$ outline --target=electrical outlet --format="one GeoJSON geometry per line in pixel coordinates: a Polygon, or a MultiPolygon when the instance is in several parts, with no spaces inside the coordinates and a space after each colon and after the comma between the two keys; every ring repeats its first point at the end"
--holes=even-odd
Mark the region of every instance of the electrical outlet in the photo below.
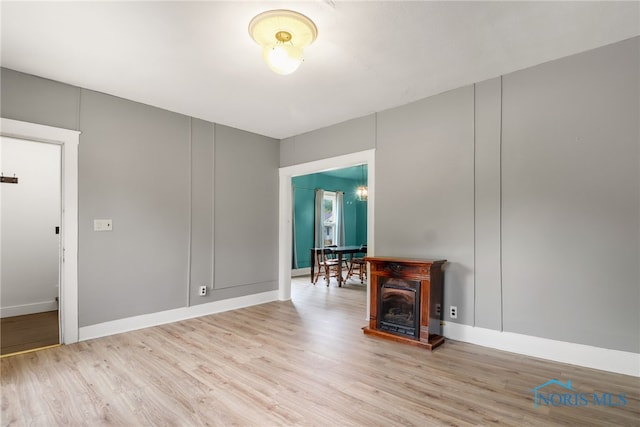
{"type": "Polygon", "coordinates": [[[205,286],[200,286],[199,291],[199,296],[206,296],[207,294],[207,287],[205,286]]]}
{"type": "Polygon", "coordinates": [[[435,309],[435,313],[437,317],[438,315],[438,318],[441,314],[441,306],[440,304],[436,304],[435,309]]]}
{"type": "Polygon", "coordinates": [[[450,318],[455,319],[457,318],[457,314],[458,314],[457,310],[457,306],[450,306],[450,318]]]}

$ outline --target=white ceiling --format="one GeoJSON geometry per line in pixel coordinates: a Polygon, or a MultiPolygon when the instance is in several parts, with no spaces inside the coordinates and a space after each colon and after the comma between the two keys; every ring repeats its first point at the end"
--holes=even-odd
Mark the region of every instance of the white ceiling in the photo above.
{"type": "Polygon", "coordinates": [[[1,66],[145,103],[180,113],[281,139],[386,109],[537,64],[640,35],[640,2],[431,2],[310,0],[302,2],[259,1],[193,2],[1,2],[1,66]],[[274,75],[262,61],[261,50],[248,35],[248,23],[257,13],[276,8],[294,9],[315,21],[319,33],[316,42],[305,50],[305,61],[297,72],[288,76],[274,75]]]}

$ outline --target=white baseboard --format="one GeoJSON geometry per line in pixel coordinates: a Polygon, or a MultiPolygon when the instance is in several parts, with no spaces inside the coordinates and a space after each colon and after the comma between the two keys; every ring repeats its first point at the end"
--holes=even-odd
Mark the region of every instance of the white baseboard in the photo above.
{"type": "Polygon", "coordinates": [[[502,332],[494,330],[447,322],[443,327],[443,333],[446,338],[492,348],[544,359],[633,376],[640,377],[640,354],[548,339],[508,332],[502,332]]]}
{"type": "Polygon", "coordinates": [[[310,271],[311,273],[310,267],[305,267],[307,268],[303,268],[295,269],[291,270],[291,277],[297,277],[306,276],[310,276],[310,271]]]}
{"type": "Polygon", "coordinates": [[[83,327],[79,327],[79,341],[87,340],[145,328],[179,321],[188,319],[242,308],[274,301],[278,301],[278,290],[234,298],[175,309],[126,318],[83,327]]]}
{"type": "MultiPolygon", "coordinates": [[[[633,376],[640,377],[640,354],[548,339],[514,333],[499,331],[448,322],[442,327],[446,338],[510,352],[591,368],[633,376]]],[[[279,300],[277,290],[252,295],[143,315],[83,327],[79,328],[79,340],[82,341],[198,317],[279,300]]]]}
{"type": "Polygon", "coordinates": [[[54,300],[50,301],[36,303],[19,305],[0,308],[0,318],[3,318],[16,316],[32,314],[51,311],[58,310],[58,302],[54,300]]]}

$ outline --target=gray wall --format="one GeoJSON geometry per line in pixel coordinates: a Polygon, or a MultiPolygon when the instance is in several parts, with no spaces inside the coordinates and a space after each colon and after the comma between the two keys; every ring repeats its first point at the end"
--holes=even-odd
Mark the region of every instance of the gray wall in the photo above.
{"type": "Polygon", "coordinates": [[[132,316],[277,289],[277,238],[273,238],[277,223],[278,173],[278,140],[228,128],[216,134],[217,125],[153,107],[2,68],[1,81],[1,117],[82,131],[79,149],[79,320],[81,327],[132,316]],[[96,217],[113,219],[113,232],[93,232],[93,221],[96,217]],[[246,275],[247,257],[260,253],[260,268],[246,275]],[[256,185],[248,185],[245,175],[254,176],[255,172],[269,176],[256,185]],[[215,288],[205,297],[196,296],[198,287],[203,284],[215,288]],[[231,272],[238,273],[233,280],[227,280],[231,272]],[[243,212],[243,215],[230,215],[226,212],[243,212]],[[213,261],[219,255],[224,262],[213,261]],[[222,164],[235,170],[232,174],[222,164]],[[227,235],[219,230],[233,230],[227,235]]]}
{"type": "Polygon", "coordinates": [[[79,253],[78,288],[80,325],[85,326],[110,320],[186,306],[186,290],[189,235],[189,117],[95,92],[83,90],[81,94],[79,164],[79,253]],[[92,227],[94,218],[113,219],[113,232],[93,232],[92,227]]]}
{"type": "Polygon", "coordinates": [[[532,335],[640,352],[638,251],[640,216],[638,151],[639,145],[639,45],[636,39],[591,52],[508,75],[503,78],[502,176],[503,282],[504,329],[532,335]]]}
{"type": "Polygon", "coordinates": [[[375,236],[376,255],[447,259],[447,291],[445,295],[445,306],[454,305],[458,306],[458,321],[469,324],[473,321],[474,288],[473,283],[473,171],[473,87],[466,87],[378,114],[378,138],[376,155],[375,236]]]}
{"type": "Polygon", "coordinates": [[[200,286],[206,286],[210,289],[213,285],[214,280],[213,275],[214,216],[213,212],[214,202],[214,145],[215,141],[214,132],[215,124],[192,118],[191,135],[191,242],[190,250],[191,254],[189,299],[193,303],[207,302],[208,297],[204,298],[198,295],[200,286]]]}
{"type": "Polygon", "coordinates": [[[376,115],[370,115],[351,120],[332,126],[282,140],[280,144],[280,166],[289,166],[316,160],[334,157],[354,152],[362,151],[374,148],[376,135],[376,115]]]}
{"type": "Polygon", "coordinates": [[[475,190],[474,211],[475,247],[475,267],[474,271],[475,283],[475,301],[474,310],[476,326],[497,330],[502,330],[501,245],[501,158],[500,154],[501,144],[501,77],[475,84],[475,190]]]}
{"type": "Polygon", "coordinates": [[[330,157],[316,149],[317,143],[330,135],[329,151],[335,155],[376,147],[375,254],[449,259],[445,277],[445,305],[457,305],[459,323],[552,339],[638,353],[640,349],[640,196],[639,65],[640,38],[636,38],[465,87],[394,109],[282,141],[280,156],[282,166],[330,157]],[[347,141],[347,145],[335,146],[333,141],[347,141]]]}
{"type": "Polygon", "coordinates": [[[235,293],[241,290],[243,294],[278,289],[277,276],[278,272],[277,253],[270,253],[278,245],[278,180],[279,142],[251,133],[216,124],[215,131],[216,140],[215,183],[215,288],[226,294],[232,287],[235,293]]]}

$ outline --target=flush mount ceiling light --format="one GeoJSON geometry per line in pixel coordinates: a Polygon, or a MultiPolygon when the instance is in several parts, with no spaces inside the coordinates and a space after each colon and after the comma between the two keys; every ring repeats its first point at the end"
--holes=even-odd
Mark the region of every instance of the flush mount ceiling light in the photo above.
{"type": "Polygon", "coordinates": [[[284,75],[293,73],[300,65],[303,60],[303,48],[311,44],[317,38],[317,28],[311,20],[302,14],[288,10],[270,10],[262,13],[254,17],[249,24],[249,34],[257,43],[263,47],[263,57],[267,64],[274,72],[284,75]]]}

